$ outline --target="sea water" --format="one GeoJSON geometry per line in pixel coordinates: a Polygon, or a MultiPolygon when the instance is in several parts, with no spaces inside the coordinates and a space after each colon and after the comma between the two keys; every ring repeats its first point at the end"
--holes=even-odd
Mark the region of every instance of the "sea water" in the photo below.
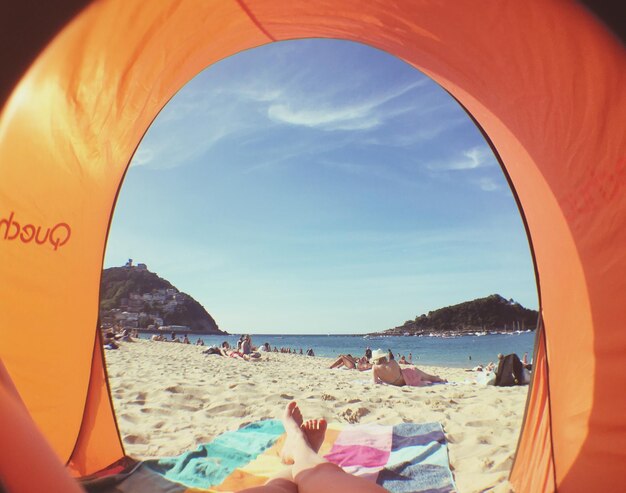
{"type": "MultiPolygon", "coordinates": [[[[400,354],[408,357],[410,352],[414,363],[427,365],[469,368],[492,361],[497,362],[497,354],[517,353],[520,358],[527,352],[532,357],[535,339],[535,331],[510,334],[497,334],[450,337],[382,336],[377,337],[361,335],[309,335],[251,334],[253,345],[258,346],[267,342],[272,347],[282,347],[306,351],[311,348],[317,356],[336,357],[340,354],[351,354],[355,356],[362,356],[366,348],[390,350],[396,355],[400,354]]],[[[235,346],[240,335],[214,336],[202,335],[205,345],[218,345],[227,340],[231,346],[235,346]]],[[[198,336],[189,334],[192,344],[196,343],[198,336]]],[[[149,338],[150,334],[142,334],[142,338],[149,338]]]]}

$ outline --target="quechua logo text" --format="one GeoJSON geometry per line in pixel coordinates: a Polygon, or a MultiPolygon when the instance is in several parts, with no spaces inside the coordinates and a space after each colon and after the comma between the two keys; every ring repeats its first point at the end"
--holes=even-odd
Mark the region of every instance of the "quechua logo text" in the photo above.
{"type": "Polygon", "coordinates": [[[8,217],[0,217],[0,238],[10,241],[20,241],[26,244],[33,242],[38,245],[50,245],[55,251],[66,244],[69,240],[71,236],[71,228],[67,223],[61,222],[48,227],[31,224],[23,224],[15,220],[15,213],[11,212],[8,217]]]}

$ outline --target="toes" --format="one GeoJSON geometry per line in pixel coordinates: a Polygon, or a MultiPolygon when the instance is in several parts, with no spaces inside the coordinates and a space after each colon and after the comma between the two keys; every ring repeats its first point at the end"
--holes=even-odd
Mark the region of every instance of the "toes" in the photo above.
{"type": "Polygon", "coordinates": [[[292,416],[294,412],[294,409],[297,408],[297,403],[294,401],[292,401],[288,403],[285,409],[285,417],[288,418],[292,416]]]}
{"type": "Polygon", "coordinates": [[[284,418],[285,422],[290,421],[290,420],[296,423],[297,426],[301,426],[303,420],[301,412],[296,402],[294,401],[290,401],[285,409],[284,418]]]}
{"type": "Polygon", "coordinates": [[[290,418],[291,417],[296,418],[297,414],[299,414],[299,409],[296,401],[292,401],[287,404],[285,411],[285,413],[286,417],[290,418]]]}

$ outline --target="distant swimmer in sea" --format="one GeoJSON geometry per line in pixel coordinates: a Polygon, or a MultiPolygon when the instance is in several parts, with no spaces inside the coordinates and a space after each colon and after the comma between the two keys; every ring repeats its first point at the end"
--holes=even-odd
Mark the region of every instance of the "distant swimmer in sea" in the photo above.
{"type": "Polygon", "coordinates": [[[340,491],[344,493],[387,493],[386,489],[365,478],[351,475],[338,466],[329,462],[317,453],[323,444],[327,426],[326,420],[322,419],[304,420],[301,412],[296,402],[290,402],[283,413],[282,421],[286,432],[286,439],[281,452],[281,458],[283,463],[290,466],[268,480],[265,485],[253,487],[243,490],[239,493],[312,493],[332,491],[340,491]]]}
{"type": "Polygon", "coordinates": [[[372,361],[374,364],[372,368],[372,374],[374,383],[384,383],[397,386],[418,386],[427,385],[431,383],[445,383],[448,381],[435,375],[428,374],[414,367],[401,369],[397,361],[387,359],[388,355],[385,351],[378,349],[372,352],[372,361]]]}

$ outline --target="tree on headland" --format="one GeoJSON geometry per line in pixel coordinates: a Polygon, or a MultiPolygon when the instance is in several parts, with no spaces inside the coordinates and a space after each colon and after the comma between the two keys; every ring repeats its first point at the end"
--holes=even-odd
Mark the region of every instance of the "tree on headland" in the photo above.
{"type": "Polygon", "coordinates": [[[385,331],[384,334],[406,334],[417,335],[433,333],[446,334],[466,334],[480,332],[511,332],[519,330],[534,330],[537,324],[538,312],[524,307],[512,299],[508,300],[497,294],[431,311],[406,322],[402,325],[385,331]]]}

